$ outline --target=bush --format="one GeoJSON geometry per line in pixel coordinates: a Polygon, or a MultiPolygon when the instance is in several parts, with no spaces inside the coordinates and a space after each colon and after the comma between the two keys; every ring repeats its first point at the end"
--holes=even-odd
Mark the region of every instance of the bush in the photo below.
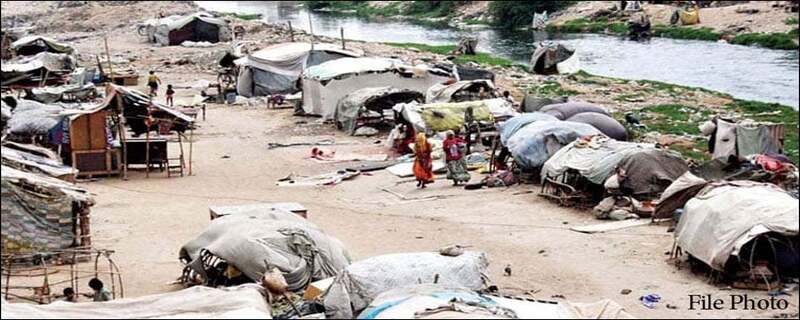
{"type": "Polygon", "coordinates": [[[573,4],[576,1],[491,1],[489,9],[494,21],[497,26],[509,29],[528,26],[532,23],[533,13],[545,11],[552,13],[563,9],[573,4]]]}
{"type": "Polygon", "coordinates": [[[798,44],[794,42],[794,37],[789,33],[749,33],[736,36],[731,42],[732,44],[749,45],[758,45],[765,48],[778,49],[798,49],[798,44]]]}

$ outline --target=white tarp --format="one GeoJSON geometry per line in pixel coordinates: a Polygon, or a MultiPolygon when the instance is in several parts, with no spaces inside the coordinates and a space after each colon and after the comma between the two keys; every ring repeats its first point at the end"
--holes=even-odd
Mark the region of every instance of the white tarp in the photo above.
{"type": "MultiPolygon", "coordinates": [[[[508,138],[504,144],[508,149],[517,164],[523,169],[534,170],[540,167],[560,150],[580,137],[601,134],[598,130],[590,125],[586,124],[567,121],[549,120],[545,115],[528,117],[518,120],[522,123],[530,121],[522,127],[518,129],[508,138]]],[[[509,130],[514,128],[508,126],[509,130]]]]}
{"type": "Polygon", "coordinates": [[[494,98],[494,84],[489,80],[468,80],[460,81],[450,84],[443,84],[445,83],[436,84],[429,88],[425,95],[425,103],[435,103],[456,102],[458,101],[453,101],[454,96],[464,90],[468,90],[477,93],[482,87],[484,91],[486,98],[494,98]]]}
{"type": "Polygon", "coordinates": [[[451,79],[443,71],[422,66],[408,66],[397,60],[381,58],[343,58],[326,62],[306,69],[303,74],[302,86],[303,94],[303,109],[307,114],[320,115],[325,120],[333,119],[337,104],[341,98],[354,91],[368,87],[377,87],[388,86],[420,92],[425,92],[433,85],[451,79]]]}
{"type": "Polygon", "coordinates": [[[395,288],[423,283],[433,283],[438,278],[438,284],[445,287],[461,287],[471,290],[479,290],[485,287],[484,281],[488,266],[488,261],[485,253],[476,251],[467,251],[456,257],[444,256],[436,252],[403,253],[378,256],[356,262],[344,269],[336,278],[331,286],[322,297],[326,312],[326,316],[334,318],[351,318],[369,306],[373,299],[382,293],[395,288]]]}
{"type": "Polygon", "coordinates": [[[204,12],[200,12],[185,16],[175,15],[157,19],[152,19],[145,21],[142,25],[146,26],[148,40],[163,45],[170,45],[169,35],[171,31],[182,28],[188,24],[196,20],[215,25],[219,28],[218,33],[218,42],[224,42],[230,40],[231,33],[226,21],[212,16],[211,14],[204,12]]]}
{"type": "Polygon", "coordinates": [[[45,52],[42,52],[35,55],[29,56],[22,56],[10,61],[4,61],[0,66],[0,70],[4,73],[23,73],[33,71],[42,68],[52,71],[70,71],[75,69],[76,64],[75,60],[72,56],[65,54],[45,52]]]}
{"type": "Polygon", "coordinates": [[[234,63],[241,68],[237,81],[237,90],[239,94],[247,97],[277,93],[287,93],[295,89],[297,80],[305,69],[328,61],[348,57],[359,57],[364,54],[361,50],[345,50],[336,45],[325,43],[310,43],[290,42],[273,45],[255,52],[245,57],[235,60],[234,63]]]}
{"type": "Polygon", "coordinates": [[[675,231],[676,242],[683,250],[717,270],[722,271],[730,256],[736,256],[743,245],[762,234],[770,232],[775,232],[789,236],[797,236],[800,223],[798,201],[776,185],[746,181],[735,181],[707,187],[685,205],[685,211],[681,216],[675,231]]]}
{"type": "Polygon", "coordinates": [[[52,50],[53,50],[57,53],[64,53],[69,54],[74,51],[72,47],[64,43],[60,42],[48,37],[42,36],[27,36],[11,43],[11,49],[16,50],[24,46],[31,45],[37,42],[40,42],[47,46],[52,50]]]}
{"type": "Polygon", "coordinates": [[[263,296],[261,287],[253,284],[249,284],[236,287],[220,289],[198,286],[174,292],[122,299],[105,302],[83,302],[79,303],[61,302],[56,302],[46,305],[38,305],[27,303],[12,303],[2,300],[2,306],[1,311],[3,319],[86,319],[90,318],[101,319],[120,319],[127,318],[146,319],[165,318],[184,319],[194,318],[213,319],[271,319],[271,312],[270,307],[263,296]]]}
{"type": "Polygon", "coordinates": [[[571,169],[578,171],[581,175],[593,183],[601,185],[612,175],[618,163],[628,154],[642,150],[655,148],[653,144],[648,144],[617,141],[602,135],[598,135],[587,141],[579,139],[562,148],[546,161],[542,167],[541,176],[543,180],[548,177],[554,178],[571,169]]]}

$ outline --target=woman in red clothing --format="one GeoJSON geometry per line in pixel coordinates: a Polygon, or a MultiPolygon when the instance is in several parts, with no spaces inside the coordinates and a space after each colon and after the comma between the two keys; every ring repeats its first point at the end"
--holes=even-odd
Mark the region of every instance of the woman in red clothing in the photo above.
{"type": "Polygon", "coordinates": [[[465,145],[465,141],[460,137],[455,135],[453,131],[448,131],[445,139],[443,143],[443,146],[446,158],[447,170],[447,178],[454,181],[454,186],[459,184],[461,182],[468,182],[470,179],[470,175],[467,170],[466,160],[462,151],[465,145]]]}
{"type": "Polygon", "coordinates": [[[424,133],[418,133],[414,148],[415,160],[413,166],[413,172],[418,182],[417,187],[420,188],[425,188],[427,183],[432,183],[434,179],[432,168],[432,145],[428,142],[424,133]]]}

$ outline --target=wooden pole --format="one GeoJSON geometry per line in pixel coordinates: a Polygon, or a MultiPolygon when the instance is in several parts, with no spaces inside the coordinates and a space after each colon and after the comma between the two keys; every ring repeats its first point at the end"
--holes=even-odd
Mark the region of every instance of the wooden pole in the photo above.
{"type": "Polygon", "coordinates": [[[107,33],[104,37],[105,49],[108,61],[109,70],[109,74],[111,79],[112,84],[114,82],[113,75],[113,71],[112,64],[111,60],[109,46],[108,48],[107,33]]]}
{"type": "Polygon", "coordinates": [[[152,123],[150,122],[151,118],[151,108],[153,104],[152,100],[154,96],[150,95],[150,102],[148,106],[147,112],[146,127],[146,178],[149,178],[150,164],[150,127],[152,123]]]}
{"type": "Polygon", "coordinates": [[[343,51],[344,50],[346,50],[345,40],[344,36],[344,32],[343,27],[340,27],[340,34],[342,46],[343,51]]]}
{"type": "Polygon", "coordinates": [[[288,21],[288,26],[289,30],[290,40],[292,42],[294,42],[294,38],[292,25],[291,21],[288,21]]]}
{"type": "Polygon", "coordinates": [[[122,154],[120,161],[122,165],[122,176],[123,180],[128,180],[127,171],[127,151],[126,134],[124,124],[124,109],[123,102],[121,96],[114,96],[117,101],[118,117],[118,132],[121,144],[122,154]]]}
{"type": "Polygon", "coordinates": [[[188,171],[188,175],[191,176],[192,174],[192,165],[193,145],[193,128],[190,127],[189,149],[189,158],[188,171]]]}
{"type": "Polygon", "coordinates": [[[311,49],[313,52],[314,46],[314,36],[313,29],[312,20],[310,12],[311,11],[307,11],[308,18],[309,24],[309,32],[311,36],[311,49]]]}

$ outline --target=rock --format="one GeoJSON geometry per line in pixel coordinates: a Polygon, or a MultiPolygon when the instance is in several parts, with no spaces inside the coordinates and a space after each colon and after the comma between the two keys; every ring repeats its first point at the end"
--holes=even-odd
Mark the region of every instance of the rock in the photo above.
{"type": "Polygon", "coordinates": [[[627,295],[631,293],[633,291],[630,289],[622,289],[620,293],[621,294],[623,295],[627,295]]]}

